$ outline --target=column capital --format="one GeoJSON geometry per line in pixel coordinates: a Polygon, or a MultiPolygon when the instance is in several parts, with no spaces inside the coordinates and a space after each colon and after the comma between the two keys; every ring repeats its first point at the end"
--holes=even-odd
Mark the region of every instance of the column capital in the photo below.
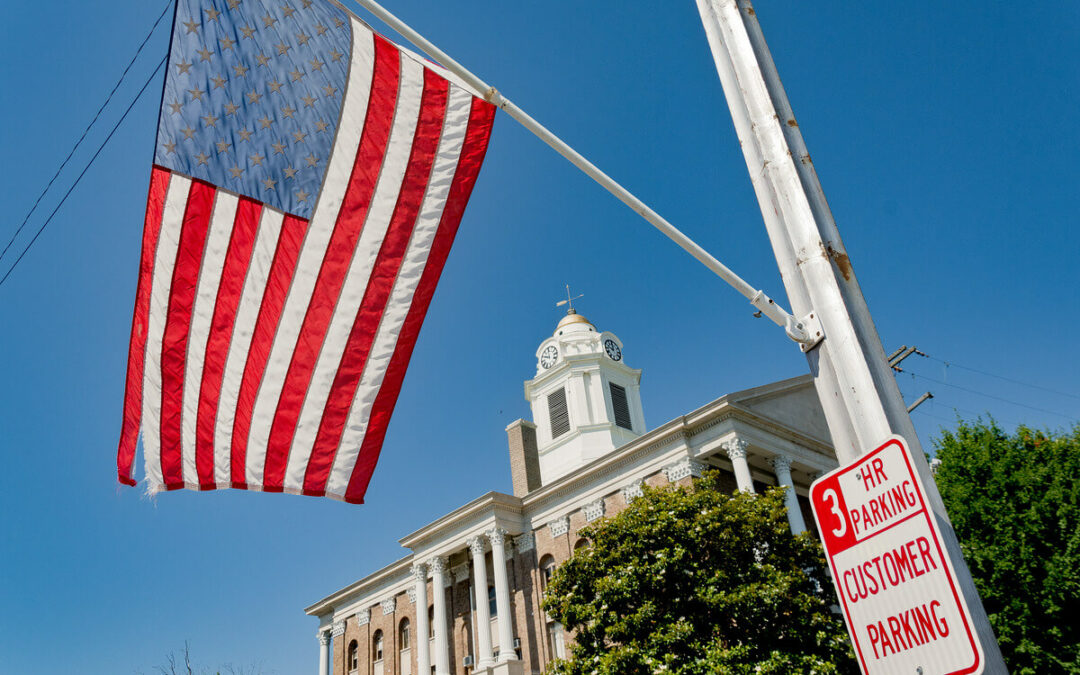
{"type": "Polygon", "coordinates": [[[515,542],[516,549],[519,553],[523,553],[535,549],[535,537],[532,531],[528,531],[516,537],[515,542]]]}
{"type": "Polygon", "coordinates": [[[410,572],[415,581],[426,581],[428,574],[427,565],[424,563],[413,563],[410,569],[410,572]]]}
{"type": "Polygon", "coordinates": [[[730,459],[743,458],[747,457],[747,448],[749,443],[741,438],[736,438],[723,442],[721,446],[730,459]]]}
{"type": "Polygon", "coordinates": [[[491,542],[493,547],[498,546],[503,547],[505,543],[505,538],[508,533],[505,529],[498,527],[494,527],[485,533],[487,537],[491,542]]]}
{"type": "Polygon", "coordinates": [[[471,537],[467,540],[467,544],[473,556],[484,556],[486,549],[486,543],[485,539],[482,535],[478,534],[471,537]]]}
{"type": "Polygon", "coordinates": [[[769,460],[771,464],[777,472],[782,472],[786,473],[790,472],[792,462],[792,458],[783,454],[778,454],[769,460]]]}
{"type": "Polygon", "coordinates": [[[321,646],[328,646],[331,641],[331,634],[330,630],[323,630],[318,632],[316,636],[321,646]]]}
{"type": "Polygon", "coordinates": [[[438,556],[433,558],[429,561],[428,566],[432,573],[433,574],[437,573],[442,574],[446,572],[448,567],[448,561],[446,557],[438,556]]]}

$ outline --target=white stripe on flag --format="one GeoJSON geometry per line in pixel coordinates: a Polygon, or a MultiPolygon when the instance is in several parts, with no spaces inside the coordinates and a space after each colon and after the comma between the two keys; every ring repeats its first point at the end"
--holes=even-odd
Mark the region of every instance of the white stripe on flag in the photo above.
{"type": "Polygon", "coordinates": [[[303,488],[304,477],[326,403],[355,319],[396,206],[409,161],[420,111],[424,81],[423,67],[409,59],[400,59],[401,66],[398,97],[393,126],[371,204],[324,341],[304,403],[288,461],[285,484],[286,490],[299,491],[303,488]]]}
{"type": "Polygon", "coordinates": [[[284,220],[284,213],[265,206],[262,211],[249,265],[236,315],[220,392],[216,417],[214,447],[215,480],[219,487],[231,486],[231,468],[232,434],[240,388],[253,334],[284,220]]]}
{"type": "Polygon", "coordinates": [[[327,494],[341,497],[345,494],[367,426],[371,409],[396,346],[401,327],[409,311],[437,231],[456,170],[470,116],[472,97],[466,90],[451,85],[442,133],[428,185],[418,216],[415,228],[377,332],[351,407],[326,488],[327,494]]]}
{"type": "Polygon", "coordinates": [[[266,368],[253,409],[246,459],[247,481],[249,485],[262,485],[267,445],[274,415],[298,336],[352,173],[366,119],[375,59],[374,35],[369,30],[354,21],[352,59],[347,90],[334,148],[322,190],[297,261],[296,270],[281,316],[266,368]]]}
{"type": "Polygon", "coordinates": [[[192,309],[184,380],[181,435],[183,480],[187,488],[198,488],[199,482],[196,465],[196,423],[206,349],[226,255],[229,246],[239,199],[236,195],[217,190],[200,271],[197,292],[192,309]]]}
{"type": "Polygon", "coordinates": [[[173,173],[169,183],[153,270],[148,320],[143,392],[143,441],[148,488],[152,493],[164,488],[160,458],[160,425],[162,386],[161,360],[163,339],[167,318],[172,279],[191,182],[188,178],[173,173]]]}

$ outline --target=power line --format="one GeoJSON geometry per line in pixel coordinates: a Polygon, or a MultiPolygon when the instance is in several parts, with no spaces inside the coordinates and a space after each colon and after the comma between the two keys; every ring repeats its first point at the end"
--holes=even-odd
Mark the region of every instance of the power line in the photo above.
{"type": "Polygon", "coordinates": [[[106,98],[99,108],[82,134],[40,194],[0,254],[1,262],[43,199],[63,170],[68,164],[119,88],[137,59],[171,6],[174,1],[168,0],[161,13],[144,39],[137,49],[135,54],[106,98]]]}
{"type": "Polygon", "coordinates": [[[0,287],[4,284],[8,278],[51,221],[108,143],[147,88],[156,77],[169,57],[165,55],[117,122],[79,175],[69,188],[60,201],[2,278],[0,278],[0,287]]]}
{"type": "Polygon", "coordinates": [[[947,367],[951,367],[958,368],[1019,385],[1024,386],[1054,394],[1080,400],[1080,395],[1072,394],[1043,386],[999,375],[971,367],[963,365],[931,356],[923,355],[927,358],[941,363],[947,367]]]}
{"type": "Polygon", "coordinates": [[[1033,410],[1058,416],[1074,422],[1077,421],[1075,417],[1055,411],[1026,404],[961,386],[949,383],[912,372],[910,376],[915,377],[944,386],[963,391],[1013,405],[1026,408],[1033,410]]]}

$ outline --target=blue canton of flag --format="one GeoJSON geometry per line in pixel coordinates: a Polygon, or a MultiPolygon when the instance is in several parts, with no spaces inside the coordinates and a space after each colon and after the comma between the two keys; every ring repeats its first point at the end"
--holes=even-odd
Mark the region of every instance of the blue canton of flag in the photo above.
{"type": "Polygon", "coordinates": [[[155,163],[304,218],[310,218],[325,175],[339,119],[347,81],[352,40],[349,19],[344,12],[329,3],[310,0],[178,0],[169,64],[159,124],[155,163]]]}

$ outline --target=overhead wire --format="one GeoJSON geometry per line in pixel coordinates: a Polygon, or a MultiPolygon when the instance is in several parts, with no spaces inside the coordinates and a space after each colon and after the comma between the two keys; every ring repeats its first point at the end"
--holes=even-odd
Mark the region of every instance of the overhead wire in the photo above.
{"type": "Polygon", "coordinates": [[[135,97],[76,179],[50,214],[4,275],[0,280],[0,286],[2,286],[51,221],[108,143],[138,101],[165,64],[168,58],[167,54],[160,62],[135,97]]]}
{"type": "Polygon", "coordinates": [[[1058,395],[1080,400],[1080,395],[1073,394],[1057,390],[1043,386],[996,374],[950,361],[923,354],[920,354],[927,358],[941,363],[948,368],[958,368],[1011,383],[1039,390],[1058,395]]]}
{"type": "Polygon", "coordinates": [[[46,195],[99,119],[102,113],[111,101],[152,36],[173,4],[173,0],[167,0],[162,11],[145,37],[136,50],[134,55],[121,74],[119,78],[87,126],[66,157],[35,201],[30,209],[9,240],[0,254],[0,262],[4,258],[46,195]]]}
{"type": "Polygon", "coordinates": [[[937,384],[1005,403],[1061,417],[1074,422],[1078,421],[1076,417],[1061,412],[1035,406],[1008,399],[940,380],[916,373],[910,372],[910,376],[937,384]]]}

